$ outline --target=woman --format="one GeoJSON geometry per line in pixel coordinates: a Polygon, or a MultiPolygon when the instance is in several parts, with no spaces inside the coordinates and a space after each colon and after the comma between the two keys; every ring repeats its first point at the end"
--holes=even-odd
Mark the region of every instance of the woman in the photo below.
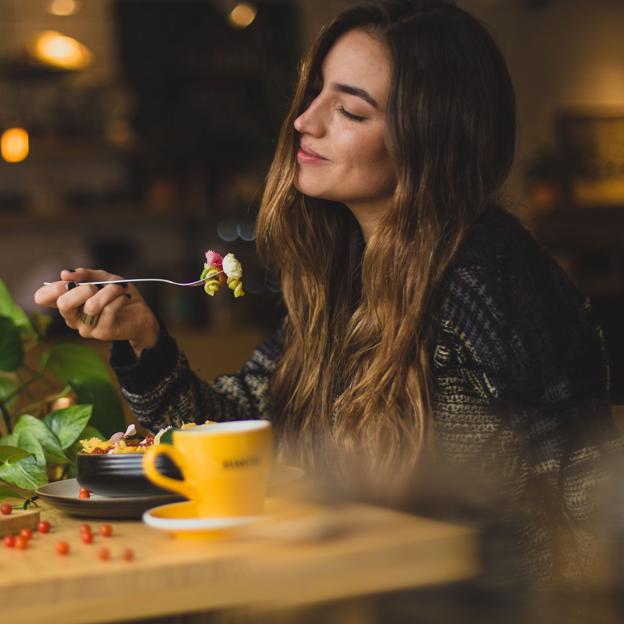
{"type": "Polygon", "coordinates": [[[515,515],[530,574],[542,578],[575,573],[592,547],[589,535],[592,500],[588,490],[603,476],[598,460],[606,443],[617,438],[610,419],[606,367],[600,336],[587,303],[517,221],[496,206],[496,196],[512,165],[515,145],[515,102],[512,84],[502,56],[488,31],[467,13],[446,1],[393,1],[347,9],[322,32],[302,66],[299,83],[270,170],[257,225],[258,250],[267,264],[279,272],[287,315],[280,330],[259,348],[239,373],[204,383],[191,371],[184,356],[134,288],[126,298],[120,286],[69,288],[80,281],[114,278],[106,272],[83,269],[61,272],[61,280],[35,293],[37,304],[57,307],[69,325],[86,337],[114,341],[111,360],[125,397],[141,422],[152,429],[188,421],[270,418],[276,427],[281,451],[313,469],[339,456],[341,468],[355,467],[369,475],[415,474],[420,484],[442,466],[478,486],[479,496],[504,500],[504,508],[515,515]]]}

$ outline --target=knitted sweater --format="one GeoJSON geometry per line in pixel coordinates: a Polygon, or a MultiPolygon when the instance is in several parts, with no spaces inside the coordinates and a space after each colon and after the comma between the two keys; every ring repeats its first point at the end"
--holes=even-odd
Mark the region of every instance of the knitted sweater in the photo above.
{"type": "MultiPolygon", "coordinates": [[[[595,546],[591,539],[595,509],[594,489],[605,477],[601,460],[606,452],[619,448],[619,437],[611,417],[608,395],[608,371],[600,331],[592,316],[589,303],[514,217],[495,207],[486,211],[470,230],[448,268],[439,290],[434,312],[434,338],[431,353],[434,391],[433,436],[438,464],[461,476],[463,485],[479,483],[479,495],[496,505],[500,498],[511,515],[516,514],[517,536],[525,556],[527,574],[545,579],[562,573],[575,576],[581,563],[590,560],[595,546]]],[[[163,327],[157,345],[136,359],[128,343],[114,343],[111,358],[123,395],[139,420],[151,430],[191,421],[271,418],[268,389],[282,343],[279,330],[257,349],[238,373],[219,376],[210,383],[197,376],[163,327]]]]}

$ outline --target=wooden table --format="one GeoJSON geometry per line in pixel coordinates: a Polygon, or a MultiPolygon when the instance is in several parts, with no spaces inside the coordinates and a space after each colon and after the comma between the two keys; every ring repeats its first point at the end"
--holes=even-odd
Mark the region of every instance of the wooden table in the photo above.
{"type": "Polygon", "coordinates": [[[43,504],[40,515],[54,526],[49,534],[35,533],[27,550],[8,549],[0,545],[0,601],[3,621],[24,624],[32,622],[108,622],[237,607],[280,608],[467,579],[476,574],[475,537],[469,529],[370,506],[315,507],[307,519],[282,525],[276,524],[218,539],[201,540],[178,539],[134,521],[112,521],[113,537],[96,536],[93,544],[83,544],[78,536],[81,523],[90,522],[96,534],[100,522],[69,517],[43,504]],[[70,542],[71,553],[64,557],[57,554],[54,547],[61,538],[70,542]],[[110,561],[98,560],[98,550],[105,544],[112,554],[110,561]],[[136,558],[130,562],[120,559],[121,551],[132,546],[136,558]]]}

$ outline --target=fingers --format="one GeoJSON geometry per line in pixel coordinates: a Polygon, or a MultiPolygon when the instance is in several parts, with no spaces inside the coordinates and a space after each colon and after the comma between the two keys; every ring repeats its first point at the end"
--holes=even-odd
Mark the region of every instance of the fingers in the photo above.
{"type": "MultiPolygon", "coordinates": [[[[118,285],[110,285],[98,290],[84,302],[83,309],[84,313],[93,316],[99,315],[106,306],[121,296],[127,296],[126,289],[118,285]]],[[[76,290],[91,288],[91,286],[81,286],[76,290]]]]}
{"type": "Polygon", "coordinates": [[[67,291],[67,282],[59,281],[41,287],[35,292],[34,297],[35,302],[37,305],[54,308],[57,308],[57,299],[67,291]]]}
{"type": "Polygon", "coordinates": [[[61,279],[67,281],[83,282],[88,281],[107,281],[117,279],[122,279],[121,277],[100,269],[95,269],[79,268],[72,270],[65,270],[61,271],[61,279]]]}
{"type": "Polygon", "coordinates": [[[74,329],[78,329],[80,324],[79,318],[85,303],[98,292],[96,286],[88,286],[84,285],[67,291],[58,298],[56,304],[59,311],[68,326],[74,329]]]}
{"type": "Polygon", "coordinates": [[[119,313],[124,307],[130,303],[126,293],[117,296],[104,306],[99,313],[99,318],[96,324],[92,326],[82,326],[79,330],[80,336],[88,338],[92,338],[100,340],[116,340],[122,338],[123,329],[119,313]]]}
{"type": "Polygon", "coordinates": [[[43,286],[36,291],[34,295],[35,304],[47,307],[56,308],[58,298],[62,296],[68,288],[68,283],[73,282],[78,283],[86,281],[107,281],[121,279],[121,277],[99,269],[97,270],[80,268],[71,270],[63,270],[60,275],[61,281],[54,282],[48,285],[43,286]]]}

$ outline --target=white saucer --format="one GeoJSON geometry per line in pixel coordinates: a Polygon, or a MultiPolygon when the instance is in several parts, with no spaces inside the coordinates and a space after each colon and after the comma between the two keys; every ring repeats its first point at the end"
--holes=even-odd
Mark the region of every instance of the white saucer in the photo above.
{"type": "Polygon", "coordinates": [[[187,501],[164,505],[147,510],[143,515],[143,521],[150,527],[172,533],[179,537],[193,537],[212,536],[216,533],[224,532],[254,524],[258,524],[287,517],[300,515],[304,512],[309,513],[306,507],[275,498],[267,498],[265,504],[265,514],[253,516],[205,517],[199,517],[195,503],[187,501]]]}

